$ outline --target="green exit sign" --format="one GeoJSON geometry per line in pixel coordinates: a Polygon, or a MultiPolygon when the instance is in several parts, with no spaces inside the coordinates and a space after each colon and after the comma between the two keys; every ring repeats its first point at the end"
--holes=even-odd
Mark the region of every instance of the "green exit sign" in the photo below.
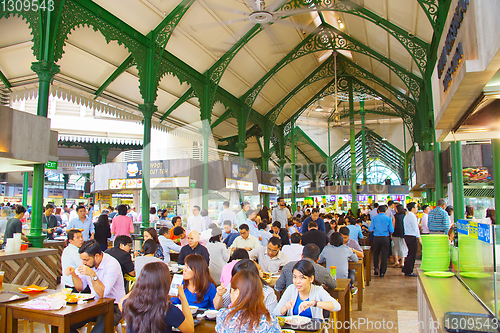
{"type": "Polygon", "coordinates": [[[48,169],[57,170],[58,166],[58,162],[54,161],[49,161],[45,164],[45,168],[48,169]]]}

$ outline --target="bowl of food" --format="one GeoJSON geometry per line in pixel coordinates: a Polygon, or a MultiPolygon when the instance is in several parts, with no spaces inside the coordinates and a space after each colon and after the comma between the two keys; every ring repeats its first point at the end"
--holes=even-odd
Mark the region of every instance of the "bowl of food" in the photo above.
{"type": "Polygon", "coordinates": [[[214,319],[217,315],[219,311],[217,310],[209,310],[205,311],[204,315],[209,319],[214,319]]]}
{"type": "Polygon", "coordinates": [[[299,326],[309,324],[307,323],[311,322],[311,318],[310,318],[303,316],[295,315],[293,316],[289,316],[285,318],[285,322],[290,325],[292,325],[299,326]]]}
{"type": "Polygon", "coordinates": [[[193,314],[193,315],[197,313],[198,309],[198,307],[194,306],[190,306],[191,313],[193,314]]]}
{"type": "Polygon", "coordinates": [[[286,322],[286,318],[284,317],[277,317],[280,327],[283,327],[284,326],[286,322]]]}

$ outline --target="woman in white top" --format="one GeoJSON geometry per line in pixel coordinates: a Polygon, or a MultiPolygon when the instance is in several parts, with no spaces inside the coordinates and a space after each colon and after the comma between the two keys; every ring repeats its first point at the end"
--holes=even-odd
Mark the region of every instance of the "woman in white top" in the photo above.
{"type": "Polygon", "coordinates": [[[323,319],[323,310],[332,311],[339,311],[341,307],[337,300],[336,300],[321,286],[314,285],[315,280],[314,275],[315,272],[313,264],[307,260],[301,260],[296,263],[293,268],[293,284],[288,286],[274,310],[273,314],[279,316],[288,315],[286,316],[299,315],[317,319],[323,319]]]}
{"type": "Polygon", "coordinates": [[[155,257],[154,255],[157,249],[157,247],[156,243],[153,239],[149,239],[144,242],[143,247],[144,256],[139,256],[135,258],[135,270],[136,278],[138,278],[140,274],[140,273],[145,265],[152,262],[164,262],[160,259],[155,257]]]}
{"type": "MultiPolygon", "coordinates": [[[[266,281],[262,279],[262,272],[254,261],[247,259],[242,259],[234,266],[231,273],[233,278],[240,270],[246,270],[254,272],[259,276],[260,276],[263,287],[264,301],[267,310],[272,313],[275,308],[277,304],[277,298],[273,288],[270,287],[266,281]]],[[[217,309],[224,308],[228,308],[231,302],[230,290],[225,286],[221,284],[217,289],[217,293],[214,299],[214,308],[217,309]]]]}
{"type": "Polygon", "coordinates": [[[220,281],[221,273],[222,269],[227,263],[229,259],[230,255],[229,250],[227,249],[225,244],[221,242],[221,238],[222,232],[220,228],[216,227],[211,229],[212,235],[206,247],[209,253],[210,257],[210,261],[209,268],[210,274],[214,281],[220,281]]]}
{"type": "Polygon", "coordinates": [[[154,223],[156,226],[156,224],[159,220],[159,218],[157,214],[156,208],[155,207],[151,207],[150,210],[150,214],[149,219],[150,223],[154,223]]]}

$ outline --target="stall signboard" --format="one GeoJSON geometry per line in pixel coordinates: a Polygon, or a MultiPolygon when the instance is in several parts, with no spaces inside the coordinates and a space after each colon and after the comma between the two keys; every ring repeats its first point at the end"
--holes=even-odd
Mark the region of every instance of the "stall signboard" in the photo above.
{"type": "Polygon", "coordinates": [[[336,199],[335,195],[329,195],[331,196],[327,196],[327,201],[330,202],[335,202],[336,200],[336,199]]]}
{"type": "Polygon", "coordinates": [[[122,193],[115,193],[117,194],[112,194],[112,198],[128,198],[133,199],[134,194],[122,193]]]}
{"type": "Polygon", "coordinates": [[[235,179],[226,178],[226,188],[229,189],[239,190],[252,191],[253,189],[253,183],[251,182],[243,181],[235,179]]]}
{"type": "Polygon", "coordinates": [[[492,177],[487,167],[479,167],[471,168],[473,167],[469,167],[467,168],[463,168],[463,181],[466,182],[472,182],[476,181],[478,182],[483,181],[488,181],[492,180],[492,177]]]}
{"type": "Polygon", "coordinates": [[[4,202],[9,202],[13,203],[14,202],[21,203],[22,201],[22,199],[20,198],[8,197],[4,197],[4,202]]]}
{"type": "MultiPolygon", "coordinates": [[[[161,178],[169,176],[169,160],[160,160],[158,161],[150,161],[150,178],[161,178]]],[[[143,169],[143,165],[141,161],[134,162],[127,162],[127,179],[135,179],[142,178],[143,169]]]]}
{"type": "Polygon", "coordinates": [[[485,223],[479,223],[474,221],[460,220],[460,218],[457,222],[457,232],[463,235],[465,235],[486,243],[492,243],[492,225],[485,223]]]}
{"type": "MultiPolygon", "coordinates": [[[[150,188],[161,188],[190,187],[189,177],[185,176],[186,177],[174,177],[152,178],[150,180],[150,188]]],[[[132,189],[142,189],[142,179],[110,179],[109,182],[109,190],[132,189]]]]}
{"type": "Polygon", "coordinates": [[[368,195],[357,195],[357,198],[358,202],[368,202],[368,195]]]}
{"type": "Polygon", "coordinates": [[[262,184],[271,185],[276,185],[277,181],[276,176],[274,173],[266,171],[261,171],[262,178],[261,180],[262,184]]]}
{"type": "Polygon", "coordinates": [[[267,193],[276,194],[277,192],[277,187],[275,186],[260,184],[258,184],[258,192],[263,193],[267,193]]]}
{"type": "Polygon", "coordinates": [[[57,170],[58,166],[58,162],[56,161],[48,161],[45,165],[45,169],[57,170]]]}
{"type": "Polygon", "coordinates": [[[48,197],[51,198],[63,198],[64,196],[64,190],[62,189],[48,189],[48,197]]]}
{"type": "Polygon", "coordinates": [[[250,167],[231,162],[230,176],[232,177],[228,179],[234,179],[238,180],[244,178],[248,175],[251,170],[251,168],[250,167]]]}

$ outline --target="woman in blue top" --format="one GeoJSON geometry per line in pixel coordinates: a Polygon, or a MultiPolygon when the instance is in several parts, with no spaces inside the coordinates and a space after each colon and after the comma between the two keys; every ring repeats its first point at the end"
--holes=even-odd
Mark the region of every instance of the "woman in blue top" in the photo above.
{"type": "Polygon", "coordinates": [[[186,333],[190,333],[194,332],[194,323],[187,300],[182,287],[178,286],[178,293],[182,306],[182,310],[171,304],[169,293],[171,280],[168,267],[163,262],[147,263],[142,270],[143,274],[138,278],[131,293],[125,296],[119,303],[119,307],[127,324],[127,333],[146,333],[153,332],[172,333],[172,327],[178,328],[180,332],[186,333]]]}
{"type": "MultiPolygon", "coordinates": [[[[186,297],[188,301],[189,305],[201,308],[214,309],[213,300],[216,294],[216,289],[215,284],[210,275],[208,266],[203,256],[195,254],[190,254],[185,259],[185,266],[183,272],[183,277],[184,279],[183,284],[186,297]]],[[[173,304],[180,304],[180,300],[177,298],[172,298],[173,304]]]]}
{"type": "Polygon", "coordinates": [[[278,316],[287,315],[299,315],[311,318],[319,319],[323,319],[323,310],[332,311],[340,311],[340,304],[321,286],[315,285],[315,272],[313,264],[307,260],[301,260],[296,263],[293,268],[293,284],[288,286],[275,309],[273,313],[278,316]]]}

